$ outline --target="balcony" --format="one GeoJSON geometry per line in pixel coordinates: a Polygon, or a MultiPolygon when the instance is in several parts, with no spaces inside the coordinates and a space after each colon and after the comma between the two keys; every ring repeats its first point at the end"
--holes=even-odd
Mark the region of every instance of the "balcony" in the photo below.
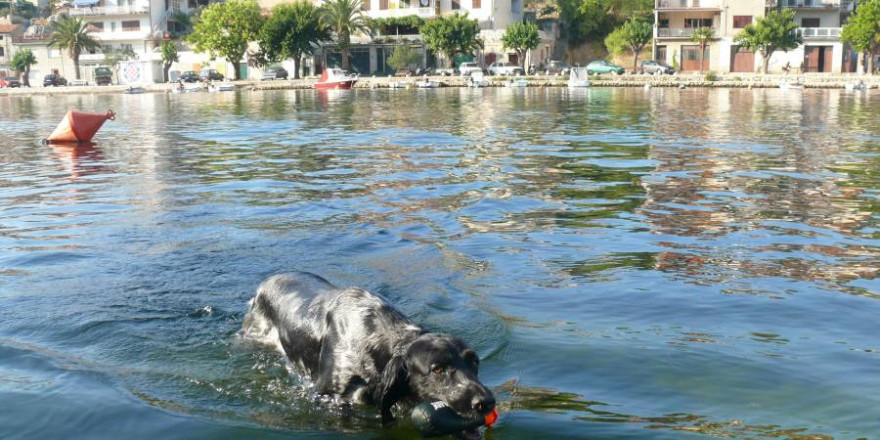
{"type": "Polygon", "coordinates": [[[98,16],[121,15],[140,15],[149,13],[149,6],[145,5],[137,6],[123,5],[125,6],[109,6],[91,7],[71,8],[67,10],[68,15],[75,17],[98,16]]]}
{"type": "Polygon", "coordinates": [[[367,11],[365,11],[368,16],[372,18],[379,18],[402,17],[416,15],[422,18],[431,18],[436,16],[435,9],[432,7],[402,7],[404,8],[392,9],[374,9],[367,11]]]}
{"type": "MultiPolygon", "coordinates": [[[[688,39],[692,37],[693,33],[696,28],[656,28],[656,32],[655,36],[658,38],[683,38],[688,39]]],[[[717,37],[720,33],[720,29],[716,27],[712,27],[717,37]]]]}
{"type": "Polygon", "coordinates": [[[817,28],[798,28],[798,31],[805,40],[838,40],[843,29],[838,27],[828,28],[819,27],[817,28]]]}
{"type": "Polygon", "coordinates": [[[799,9],[807,9],[814,10],[818,9],[823,10],[835,10],[846,9],[850,1],[844,0],[843,1],[837,0],[832,1],[810,0],[770,0],[766,3],[768,7],[775,7],[779,4],[776,2],[781,1],[783,7],[799,9]]]}
{"type": "Polygon", "coordinates": [[[152,38],[151,37],[151,33],[147,30],[126,31],[119,31],[111,32],[107,31],[99,32],[94,32],[92,35],[102,42],[123,41],[130,41],[135,40],[140,41],[152,38]]]}
{"type": "Polygon", "coordinates": [[[715,10],[719,11],[722,9],[720,0],[655,0],[655,9],[662,11],[689,10],[715,10]]]}

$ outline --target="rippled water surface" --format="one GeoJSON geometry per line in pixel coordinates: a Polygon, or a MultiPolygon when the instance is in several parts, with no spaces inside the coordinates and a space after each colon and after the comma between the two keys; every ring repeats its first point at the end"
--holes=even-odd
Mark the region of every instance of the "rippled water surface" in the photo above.
{"type": "Polygon", "coordinates": [[[236,339],[248,299],[267,275],[290,270],[311,270],[340,285],[359,285],[384,295],[423,326],[461,336],[484,357],[481,377],[498,395],[503,416],[487,439],[880,439],[880,280],[880,93],[654,89],[532,90],[448,90],[425,91],[245,92],[227,94],[0,97],[0,438],[20,439],[416,438],[406,423],[381,430],[371,409],[343,415],[316,400],[276,353],[236,339]],[[69,108],[117,112],[90,147],[48,146],[39,144],[69,108]]]}

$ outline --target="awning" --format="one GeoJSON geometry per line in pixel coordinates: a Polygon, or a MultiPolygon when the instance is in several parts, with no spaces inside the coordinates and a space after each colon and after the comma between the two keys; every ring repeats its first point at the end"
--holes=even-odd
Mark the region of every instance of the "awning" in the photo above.
{"type": "Polygon", "coordinates": [[[93,6],[98,4],[100,0],[73,0],[73,4],[75,7],[88,6],[93,6]]]}

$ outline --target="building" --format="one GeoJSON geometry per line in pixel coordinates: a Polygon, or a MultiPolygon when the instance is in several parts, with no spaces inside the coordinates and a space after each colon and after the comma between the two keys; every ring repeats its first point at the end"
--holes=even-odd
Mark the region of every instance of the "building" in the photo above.
{"type": "Polygon", "coordinates": [[[747,25],[764,16],[765,12],[765,0],[655,0],[654,58],[678,66],[681,71],[754,72],[757,65],[755,53],[739,51],[733,40],[737,33],[747,25]],[[702,70],[700,64],[699,45],[691,40],[694,30],[701,27],[708,27],[714,30],[714,36],[702,57],[702,70]]]}
{"type": "Polygon", "coordinates": [[[13,37],[21,33],[21,27],[16,24],[0,24],[0,78],[12,75],[10,64],[13,54],[13,47],[12,43],[13,37]]]}
{"type": "Polygon", "coordinates": [[[706,50],[702,70],[707,71],[748,73],[757,71],[762,62],[760,55],[738,48],[733,39],[743,27],[766,15],[766,11],[779,7],[776,1],[782,1],[782,7],[793,9],[804,43],[801,47],[787,52],[777,51],[772,55],[769,66],[770,73],[780,73],[784,70],[823,73],[855,72],[857,55],[839,40],[842,28],[856,4],[853,0],[740,0],[655,0],[655,39],[654,57],[673,65],[677,63],[682,71],[700,71],[699,48],[691,39],[694,29],[701,27],[709,27],[715,30],[715,37],[706,50]]]}

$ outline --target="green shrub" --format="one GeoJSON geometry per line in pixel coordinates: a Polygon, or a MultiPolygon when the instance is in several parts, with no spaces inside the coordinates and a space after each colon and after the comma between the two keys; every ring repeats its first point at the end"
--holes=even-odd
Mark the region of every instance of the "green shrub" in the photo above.
{"type": "Polygon", "coordinates": [[[716,81],[719,79],[717,74],[714,71],[710,71],[704,75],[706,76],[704,77],[705,81],[712,82],[716,81]]]}

